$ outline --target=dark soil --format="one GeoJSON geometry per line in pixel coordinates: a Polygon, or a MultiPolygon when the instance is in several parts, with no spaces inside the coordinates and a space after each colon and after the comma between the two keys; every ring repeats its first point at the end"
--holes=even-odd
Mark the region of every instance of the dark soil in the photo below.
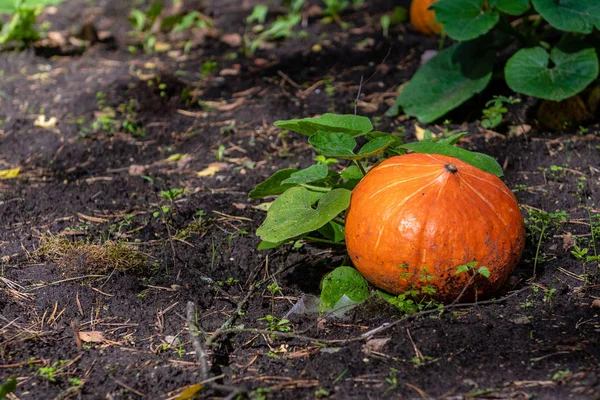
{"type": "MultiPolygon", "coordinates": [[[[266,216],[246,194],[278,168],[309,165],[314,156],[301,135],[282,136],[272,123],[277,120],[313,116],[327,112],[350,113],[363,76],[359,113],[373,118],[383,132],[404,128],[407,142],[414,140],[414,120],[381,117],[395,98],[395,89],[415,72],[423,50],[437,48],[437,40],[416,34],[408,25],[394,27],[388,40],[381,35],[379,16],[408,1],[379,0],[341,16],[350,28],[322,24],[317,16],[307,19],[307,37],[282,41],[249,57],[223,41],[223,33],[243,34],[252,1],[223,1],[204,10],[214,18],[215,30],[202,39],[196,33],[188,55],[177,49],[187,38],[159,38],[172,46],[173,53],[129,53],[128,2],[103,1],[91,8],[87,2],[72,0],[59,7],[57,13],[43,16],[56,30],[76,32],[89,17],[100,31],[109,31],[114,38],[86,47],[81,55],[40,56],[34,50],[1,53],[0,62],[0,169],[21,168],[18,178],[0,181],[0,383],[15,375],[19,386],[11,399],[158,399],[175,398],[183,388],[203,380],[185,320],[187,303],[195,302],[199,327],[212,333],[232,317],[231,326],[266,329],[265,315],[281,317],[305,294],[318,295],[321,277],[344,260],[343,249],[306,245],[299,249],[255,250],[260,241],[253,233],[266,216]],[[128,243],[145,256],[143,269],[114,268],[110,258],[94,258],[90,246],[70,259],[37,250],[57,237],[102,248],[110,243],[128,243]],[[107,106],[117,111],[115,119],[135,121],[139,130],[94,126],[107,106]],[[218,70],[201,80],[200,67],[209,59],[218,62],[218,70]],[[185,188],[173,204],[161,197],[161,190],[185,188]],[[57,118],[56,126],[39,127],[34,124],[39,115],[57,118]],[[274,297],[265,287],[275,281],[282,289],[274,297]],[[212,177],[196,174],[219,162],[212,177]],[[186,101],[190,91],[208,107],[186,101]],[[119,111],[119,105],[131,102],[132,111],[119,111]],[[94,332],[96,342],[76,332],[94,332]],[[167,161],[174,154],[186,155],[179,160],[167,161]],[[196,220],[195,229],[181,233],[196,220]]],[[[597,261],[583,262],[572,255],[573,239],[594,254],[590,223],[600,232],[600,140],[598,124],[558,134],[539,129],[530,117],[537,104],[527,99],[515,107],[496,133],[482,129],[476,120],[485,101],[507,89],[496,86],[452,114],[450,126],[429,126],[434,131],[468,131],[460,146],[493,155],[505,168],[505,182],[514,190],[531,227],[531,210],[566,211],[566,219],[552,225],[540,246],[535,280],[531,283],[538,242],[529,240],[521,263],[497,302],[459,307],[402,321],[393,307],[371,300],[357,308],[345,321],[312,315],[291,317],[292,338],[249,332],[222,334],[208,350],[209,375],[216,384],[201,388],[200,397],[307,399],[447,398],[600,399],[600,310],[591,305],[600,298],[597,261]],[[509,135],[509,125],[533,124],[528,134],[509,135]],[[392,323],[368,340],[348,340],[377,327],[392,323]]],[[[184,10],[200,6],[185,1],[184,10]]]]}

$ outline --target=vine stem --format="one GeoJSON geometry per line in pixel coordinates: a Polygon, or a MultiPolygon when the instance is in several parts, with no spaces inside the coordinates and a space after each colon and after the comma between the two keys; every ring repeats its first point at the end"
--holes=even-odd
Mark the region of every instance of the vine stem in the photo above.
{"type": "Polygon", "coordinates": [[[343,226],[345,226],[345,220],[339,217],[335,217],[334,216],[333,221],[343,226]]]}
{"type": "Polygon", "coordinates": [[[194,302],[188,300],[187,307],[187,321],[189,333],[193,348],[194,348],[197,361],[200,366],[200,371],[201,379],[205,382],[209,377],[209,370],[208,366],[207,355],[204,348],[201,343],[200,338],[200,331],[198,327],[195,322],[196,308],[194,302]]]}
{"type": "Polygon", "coordinates": [[[308,236],[304,236],[304,239],[314,242],[323,243],[334,245],[345,245],[345,243],[343,242],[336,242],[325,239],[317,238],[308,236]]]}
{"type": "MultiPolygon", "coordinates": [[[[358,336],[351,337],[343,339],[326,339],[311,337],[300,334],[252,328],[235,328],[219,329],[212,334],[206,344],[207,346],[212,344],[218,336],[234,333],[243,333],[266,334],[281,337],[328,344],[339,344],[352,342],[366,340],[378,333],[385,331],[398,324],[423,316],[441,312],[436,308],[407,315],[392,322],[387,322],[358,336]]],[[[513,292],[502,298],[482,301],[474,303],[467,303],[451,304],[443,308],[443,311],[451,309],[485,305],[490,304],[497,304],[505,301],[531,288],[528,286],[513,292]]]]}
{"type": "Polygon", "coordinates": [[[529,279],[530,282],[536,279],[536,272],[538,260],[538,258],[541,246],[542,239],[546,229],[547,225],[543,224],[537,246],[536,251],[534,262],[533,271],[533,276],[529,279]]]}
{"type": "Polygon", "coordinates": [[[364,167],[360,161],[361,160],[355,160],[355,163],[358,167],[363,175],[364,177],[367,173],[367,172],[364,167]]]}

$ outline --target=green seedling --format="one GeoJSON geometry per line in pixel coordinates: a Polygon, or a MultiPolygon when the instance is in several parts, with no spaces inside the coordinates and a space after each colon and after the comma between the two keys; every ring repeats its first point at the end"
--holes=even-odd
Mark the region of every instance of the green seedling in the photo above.
{"type": "Polygon", "coordinates": [[[247,24],[257,23],[258,24],[264,24],[269,10],[268,6],[261,4],[259,4],[254,6],[252,13],[248,16],[246,20],[247,24]]]}
{"type": "Polygon", "coordinates": [[[525,221],[528,231],[527,235],[534,243],[537,242],[536,251],[534,262],[532,279],[535,279],[537,267],[538,263],[544,260],[540,260],[540,251],[542,242],[548,238],[551,229],[556,228],[567,219],[567,213],[564,211],[553,213],[548,213],[542,210],[528,209],[529,214],[525,221]]]}
{"type": "Polygon", "coordinates": [[[350,0],[322,0],[326,8],[323,10],[323,14],[327,17],[322,21],[325,23],[332,21],[332,20],[336,22],[341,22],[340,13],[350,6],[350,0]]]}
{"type": "Polygon", "coordinates": [[[193,235],[199,234],[202,236],[206,233],[214,221],[214,219],[208,218],[207,219],[205,211],[201,210],[197,210],[194,217],[193,221],[189,223],[186,227],[178,231],[176,235],[177,238],[185,240],[186,239],[193,235]]]}
{"type": "Polygon", "coordinates": [[[489,129],[493,129],[500,125],[502,122],[504,115],[508,110],[505,105],[507,104],[510,105],[520,103],[520,99],[515,99],[511,97],[499,96],[494,96],[494,99],[487,102],[485,106],[486,107],[482,112],[482,117],[481,124],[484,128],[489,129]]]}
{"type": "MultiPolygon", "coordinates": [[[[16,0],[14,1],[5,1],[0,3],[0,14],[8,14],[12,16],[9,22],[4,25],[0,22],[0,44],[6,44],[12,42],[17,42],[20,49],[28,47],[34,42],[40,39],[40,34],[35,26],[38,17],[43,11],[46,6],[57,5],[65,0],[37,0],[34,5],[30,5],[24,0],[16,0]]],[[[49,23],[42,24],[48,26],[49,23]]]]}
{"type": "Polygon", "coordinates": [[[180,344],[177,348],[173,350],[177,355],[180,359],[181,358],[187,353],[185,349],[183,348],[181,344],[180,344]]]}
{"type": "Polygon", "coordinates": [[[572,372],[568,369],[564,370],[559,370],[555,373],[553,374],[552,379],[553,380],[563,380],[566,378],[571,376],[572,374],[572,372]]]}
{"type": "MultiPolygon", "coordinates": [[[[289,325],[290,321],[286,319],[281,319],[269,314],[264,317],[257,319],[260,321],[265,321],[267,324],[266,330],[270,331],[279,332],[289,332],[293,328],[289,325]]],[[[276,337],[276,335],[272,335],[272,339],[276,337]]]]}
{"type": "Polygon", "coordinates": [[[72,378],[68,378],[68,381],[71,386],[77,388],[83,386],[83,382],[80,378],[74,377],[70,377],[72,378]]]}
{"type": "Polygon", "coordinates": [[[380,24],[382,29],[383,37],[388,38],[389,33],[389,29],[391,25],[391,17],[388,15],[383,15],[380,19],[380,24]]]}
{"type": "Polygon", "coordinates": [[[239,283],[239,280],[230,277],[223,281],[216,281],[215,284],[220,287],[226,287],[232,286],[237,283],[239,283]]]}
{"type": "MultiPolygon", "coordinates": [[[[103,132],[109,135],[113,135],[118,131],[126,132],[137,138],[142,138],[146,136],[144,129],[138,121],[136,112],[137,104],[135,100],[131,99],[126,103],[119,104],[116,108],[110,107],[106,98],[106,94],[99,91],[96,95],[97,104],[99,112],[96,113],[96,119],[92,122],[91,127],[93,132],[103,132]]],[[[81,128],[82,132],[84,136],[89,133],[89,129],[81,128]]]]}
{"type": "Polygon", "coordinates": [[[419,367],[425,364],[429,361],[433,361],[433,357],[427,356],[416,356],[412,358],[411,361],[416,367],[419,367]]]}
{"type": "Polygon", "coordinates": [[[264,8],[254,9],[251,15],[252,18],[248,17],[247,20],[246,32],[243,37],[244,48],[245,56],[252,56],[258,48],[263,42],[272,41],[298,36],[305,36],[307,33],[295,33],[294,28],[300,24],[302,20],[301,12],[304,4],[304,0],[291,0],[289,1],[284,1],[284,6],[288,8],[288,13],[277,18],[271,25],[266,28],[262,25],[267,12],[264,8]],[[250,32],[259,33],[253,40],[250,32]],[[249,25],[254,22],[260,23],[253,28],[249,25]]]}
{"type": "Polygon", "coordinates": [[[556,293],[556,289],[554,288],[549,289],[545,288],[543,288],[544,295],[543,300],[543,302],[550,303],[552,302],[554,294],[556,293]]]}
{"type": "Polygon", "coordinates": [[[267,396],[271,391],[271,389],[267,388],[257,388],[248,394],[251,400],[267,400],[267,396]]]}
{"type": "Polygon", "coordinates": [[[13,393],[16,391],[17,383],[15,376],[8,378],[8,380],[1,384],[0,385],[0,399],[2,399],[6,397],[9,393],[13,393]]]}
{"type": "Polygon", "coordinates": [[[463,273],[468,273],[473,276],[479,275],[489,279],[490,273],[488,268],[484,266],[477,267],[479,262],[474,261],[457,267],[456,272],[457,275],[463,273]]]}
{"type": "Polygon", "coordinates": [[[161,197],[170,201],[174,201],[175,199],[184,193],[184,189],[170,189],[162,191],[161,192],[161,197]]]}
{"type": "Polygon", "coordinates": [[[207,76],[211,74],[216,71],[218,67],[218,63],[214,61],[207,61],[202,64],[201,69],[201,75],[203,79],[207,76]]]}
{"type": "Polygon", "coordinates": [[[389,386],[386,391],[395,390],[398,386],[398,369],[396,368],[390,368],[390,372],[388,376],[385,379],[389,386]]]}
{"type": "Polygon", "coordinates": [[[274,296],[280,293],[282,289],[278,285],[276,282],[274,282],[267,286],[267,290],[274,296]]]}
{"type": "Polygon", "coordinates": [[[64,365],[66,365],[70,360],[60,360],[55,362],[49,367],[39,367],[38,372],[42,378],[52,383],[56,383],[57,381],[56,375],[64,365]]]}
{"type": "MultiPolygon", "coordinates": [[[[180,32],[197,27],[204,28],[212,26],[212,20],[198,11],[192,11],[188,13],[163,16],[164,6],[164,2],[160,1],[154,1],[145,12],[137,8],[131,11],[128,19],[130,24],[133,29],[132,35],[137,37],[146,53],[151,54],[159,50],[157,45],[157,33],[175,33],[180,32]]],[[[132,53],[138,52],[136,46],[130,46],[129,49],[132,53]]],[[[184,45],[184,51],[189,52],[190,41],[184,45]]]]}

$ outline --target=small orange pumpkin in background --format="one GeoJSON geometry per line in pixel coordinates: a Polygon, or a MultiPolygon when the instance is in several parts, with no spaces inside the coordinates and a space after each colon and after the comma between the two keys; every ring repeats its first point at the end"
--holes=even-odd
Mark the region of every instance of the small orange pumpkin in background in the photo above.
{"type": "Polygon", "coordinates": [[[410,19],[412,24],[416,30],[426,35],[434,35],[442,33],[442,25],[436,22],[435,11],[427,9],[438,0],[412,0],[410,7],[410,19]]]}
{"type": "Polygon", "coordinates": [[[468,272],[457,274],[457,267],[477,261],[477,267],[486,266],[490,273],[489,277],[478,275],[461,300],[474,297],[476,286],[479,299],[491,295],[504,284],[520,259],[525,243],[525,232],[523,218],[514,195],[500,179],[460,160],[448,156],[424,154],[410,154],[390,158],[372,169],[353,190],[349,209],[346,218],[345,233],[347,250],[356,268],[373,285],[395,295],[411,290],[421,291],[425,286],[436,290],[432,297],[445,303],[455,301],[468,285],[473,274],[468,272]]]}

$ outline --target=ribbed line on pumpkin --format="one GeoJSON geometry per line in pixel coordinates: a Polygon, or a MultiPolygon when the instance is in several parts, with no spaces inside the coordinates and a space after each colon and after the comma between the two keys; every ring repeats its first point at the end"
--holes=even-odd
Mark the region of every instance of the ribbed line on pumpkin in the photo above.
{"type": "Polygon", "coordinates": [[[465,179],[460,176],[459,177],[464,184],[469,188],[485,203],[489,206],[489,207],[503,224],[506,226],[508,224],[502,217],[495,209],[491,203],[478,191],[469,184],[465,179]]]}
{"type": "Polygon", "coordinates": [[[438,190],[438,195],[436,197],[436,202],[438,201],[442,192],[444,188],[447,183],[450,176],[450,174],[445,174],[445,178],[446,178],[443,183],[442,182],[439,192],[438,190]]]}
{"type": "MultiPolygon", "coordinates": [[[[444,156],[448,158],[446,161],[443,161],[435,157],[431,154],[423,154],[437,162],[444,164],[451,162],[451,158],[448,156],[444,156]]],[[[442,157],[444,157],[443,154],[442,157]]]]}
{"type": "MultiPolygon", "coordinates": [[[[388,226],[387,222],[391,215],[397,215],[399,209],[406,204],[406,202],[416,195],[424,189],[436,183],[439,177],[431,182],[423,186],[418,189],[412,194],[404,198],[403,201],[393,206],[393,212],[388,212],[385,219],[384,218],[381,224],[382,227],[379,233],[376,243],[373,250],[377,253],[380,242],[382,236],[384,232],[386,227],[388,226]]],[[[443,170],[440,174],[440,176],[443,176],[443,170]]]]}
{"type": "Polygon", "coordinates": [[[440,174],[444,171],[436,170],[432,172],[424,175],[420,175],[415,177],[400,181],[397,181],[375,192],[370,196],[369,195],[368,200],[372,199],[372,198],[381,193],[387,190],[395,187],[398,185],[416,180],[417,180],[428,177],[435,174],[440,174]]]}
{"type": "Polygon", "coordinates": [[[408,164],[400,162],[401,163],[392,163],[384,165],[377,166],[377,170],[383,169],[391,167],[416,167],[420,168],[427,167],[440,167],[441,164],[429,165],[412,164],[408,164]]]}
{"type": "Polygon", "coordinates": [[[514,194],[509,190],[505,187],[499,186],[490,181],[490,180],[482,178],[472,174],[466,173],[468,172],[461,171],[462,175],[467,175],[474,178],[487,183],[495,187],[499,190],[503,192],[505,194],[513,196],[514,194]]]}

